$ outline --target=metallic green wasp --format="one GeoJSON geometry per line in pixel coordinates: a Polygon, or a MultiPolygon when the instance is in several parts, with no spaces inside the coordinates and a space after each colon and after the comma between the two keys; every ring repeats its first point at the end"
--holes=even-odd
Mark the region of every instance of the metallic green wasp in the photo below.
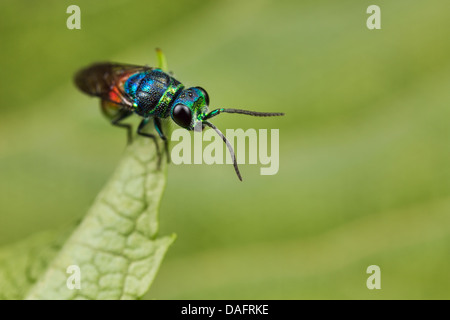
{"type": "Polygon", "coordinates": [[[166,153],[168,154],[168,141],[162,130],[161,120],[170,117],[177,125],[188,130],[202,130],[207,126],[211,127],[223,140],[229,150],[237,176],[242,181],[233,148],[222,132],[208,120],[222,113],[234,113],[264,117],[285,115],[281,113],[258,112],[238,109],[231,109],[221,108],[209,111],[209,97],[207,91],[200,87],[185,88],[181,82],[177,80],[167,72],[167,64],[164,56],[161,51],[157,49],[159,68],[115,63],[96,63],[79,71],[75,77],[75,83],[81,91],[89,95],[99,97],[101,101],[101,107],[103,112],[110,120],[113,125],[126,128],[129,142],[132,138],[132,126],[121,122],[132,114],[136,114],[143,118],[137,129],[137,134],[153,139],[156,144],[158,155],[161,160],[157,136],[143,131],[144,127],[152,120],[159,137],[164,140],[166,153]]]}

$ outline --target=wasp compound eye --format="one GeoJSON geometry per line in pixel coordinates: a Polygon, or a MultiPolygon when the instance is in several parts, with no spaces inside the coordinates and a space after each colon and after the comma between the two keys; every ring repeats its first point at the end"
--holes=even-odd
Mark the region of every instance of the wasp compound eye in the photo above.
{"type": "Polygon", "coordinates": [[[189,128],[191,124],[192,117],[191,110],[186,106],[182,104],[179,104],[174,107],[173,112],[173,118],[176,123],[180,126],[184,128],[189,128]]]}

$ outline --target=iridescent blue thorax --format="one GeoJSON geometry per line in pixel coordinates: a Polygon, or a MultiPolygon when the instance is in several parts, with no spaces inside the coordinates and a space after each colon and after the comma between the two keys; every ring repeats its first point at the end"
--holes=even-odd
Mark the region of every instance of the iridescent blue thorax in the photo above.
{"type": "Polygon", "coordinates": [[[124,85],[125,92],[133,102],[133,105],[137,114],[143,117],[156,116],[156,117],[165,118],[170,115],[170,109],[173,102],[181,92],[184,87],[179,81],[164,72],[160,69],[153,69],[149,71],[140,72],[130,76],[124,85]]]}

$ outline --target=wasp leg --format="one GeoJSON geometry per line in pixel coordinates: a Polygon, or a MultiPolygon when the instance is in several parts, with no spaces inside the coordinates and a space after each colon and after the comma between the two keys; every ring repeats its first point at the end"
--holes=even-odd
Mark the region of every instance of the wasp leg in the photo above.
{"type": "Polygon", "coordinates": [[[160,137],[164,142],[165,151],[167,158],[167,162],[170,163],[170,157],[168,145],[168,140],[166,136],[164,134],[162,130],[161,122],[159,118],[155,117],[154,120],[154,124],[155,128],[158,133],[160,137]]]}
{"type": "Polygon", "coordinates": [[[101,100],[101,110],[104,116],[109,120],[111,124],[120,127],[127,128],[127,140],[129,145],[132,141],[132,127],[128,124],[119,123],[123,120],[133,114],[133,112],[124,108],[124,107],[116,103],[111,102],[106,100],[101,100]]]}
{"type": "Polygon", "coordinates": [[[111,120],[111,124],[115,126],[121,127],[127,129],[127,143],[130,144],[132,143],[132,126],[129,124],[120,123],[121,121],[130,116],[134,113],[133,112],[125,109],[121,109],[123,110],[120,110],[115,118],[111,120]]]}
{"type": "Polygon", "coordinates": [[[160,168],[161,160],[161,154],[159,146],[157,139],[157,137],[153,134],[141,131],[145,128],[149,120],[149,118],[146,118],[142,120],[138,127],[137,134],[139,135],[153,139],[154,143],[155,143],[158,159],[158,166],[157,164],[158,169],[160,168]]]}

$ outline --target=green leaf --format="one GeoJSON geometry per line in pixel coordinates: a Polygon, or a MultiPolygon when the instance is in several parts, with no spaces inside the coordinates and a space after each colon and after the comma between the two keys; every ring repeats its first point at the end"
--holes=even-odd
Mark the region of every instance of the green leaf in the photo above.
{"type": "Polygon", "coordinates": [[[46,269],[50,261],[54,258],[61,248],[62,245],[67,236],[61,235],[56,232],[42,232],[17,243],[4,247],[0,251],[0,300],[9,299],[22,299],[30,288],[38,279],[46,269]]]}
{"type": "Polygon", "coordinates": [[[158,224],[157,217],[160,200],[166,183],[167,165],[163,158],[159,170],[154,141],[150,139],[138,138],[127,148],[124,157],[110,180],[98,196],[86,216],[64,243],[58,242],[53,233],[44,233],[0,251],[0,285],[2,289],[0,298],[9,299],[137,299],[143,296],[148,290],[168,248],[176,236],[157,237],[158,224]],[[70,289],[67,284],[69,278],[72,274],[66,269],[72,265],[79,266],[81,289],[70,289]]]}

